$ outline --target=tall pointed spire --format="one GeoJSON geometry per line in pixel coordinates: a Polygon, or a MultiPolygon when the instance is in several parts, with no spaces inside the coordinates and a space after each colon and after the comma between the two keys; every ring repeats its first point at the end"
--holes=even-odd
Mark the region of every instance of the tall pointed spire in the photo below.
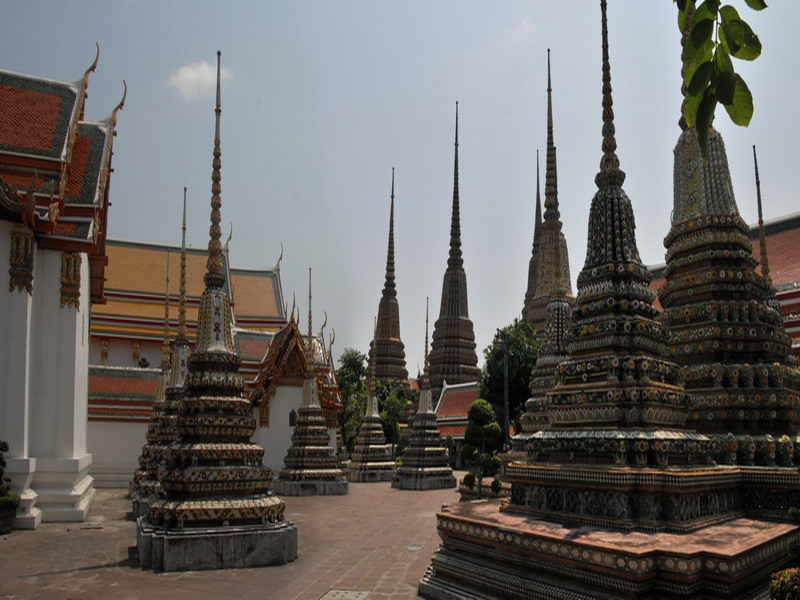
{"type": "Polygon", "coordinates": [[[771,282],[764,225],[762,207],[761,191],[756,149],[756,145],[753,145],[753,150],[755,177],[757,196],[758,218],[760,257],[762,276],[766,279],[771,282]]]}
{"type": "Polygon", "coordinates": [[[170,276],[170,253],[168,249],[166,256],[166,281],[165,290],[164,313],[163,339],[162,342],[162,354],[161,369],[165,372],[169,368],[170,362],[170,347],[169,324],[169,316],[170,294],[169,290],[170,276]]]}
{"type": "Polygon", "coordinates": [[[439,318],[434,325],[432,348],[430,359],[430,377],[434,395],[438,394],[445,383],[458,383],[476,381],[478,376],[477,360],[473,323],[469,318],[466,275],[463,266],[461,244],[459,182],[458,145],[458,103],[456,103],[454,156],[454,173],[449,255],[443,281],[439,318]]]}
{"type": "Polygon", "coordinates": [[[450,248],[448,266],[453,267],[461,267],[463,263],[461,248],[460,211],[459,186],[458,123],[458,102],[456,102],[455,125],[454,160],[454,168],[453,191],[451,220],[450,237],[450,248]]]}
{"type": "Polygon", "coordinates": [[[312,294],[311,271],[311,267],[308,268],[308,320],[307,343],[306,353],[307,355],[307,366],[310,372],[313,365],[313,355],[312,342],[313,338],[312,319],[312,294]]]}
{"type": "Polygon", "coordinates": [[[617,145],[615,135],[613,104],[610,65],[608,47],[608,35],[606,9],[606,0],[601,0],[602,42],[602,116],[603,120],[602,135],[603,139],[602,144],[603,156],[600,162],[600,169],[595,178],[596,185],[601,189],[612,186],[621,186],[625,179],[625,173],[620,168],[620,164],[616,152],[617,145]]]}
{"type": "MultiPolygon", "coordinates": [[[[558,201],[557,155],[554,143],[553,124],[552,81],[550,58],[550,48],[547,52],[547,104],[546,123],[547,135],[546,142],[545,209],[542,224],[537,228],[534,239],[534,252],[529,263],[528,288],[526,292],[523,315],[538,331],[543,332],[546,320],[547,306],[557,293],[559,298],[568,298],[572,296],[568,255],[566,240],[563,234],[558,201]]],[[[538,161],[537,163],[537,182],[538,180],[538,161]]]]}
{"type": "Polygon", "coordinates": [[[553,128],[552,93],[550,58],[550,50],[548,47],[547,54],[547,140],[546,163],[545,186],[545,213],[544,218],[548,219],[548,212],[555,211],[557,219],[558,217],[558,200],[557,177],[556,149],[554,145],[553,128]]]}
{"type": "Polygon", "coordinates": [[[395,170],[393,166],[392,171],[391,190],[390,211],[389,232],[388,237],[386,270],[384,290],[384,295],[389,295],[396,296],[395,271],[394,231],[394,214],[395,192],[395,170]]]}
{"type": "Polygon", "coordinates": [[[216,102],[215,115],[215,134],[212,167],[212,185],[210,238],[208,246],[207,272],[204,278],[206,286],[214,288],[222,288],[224,284],[224,277],[222,273],[222,252],[220,223],[221,219],[221,155],[220,122],[221,112],[221,52],[217,51],[217,58],[216,102]]]}
{"type": "Polygon", "coordinates": [[[541,200],[540,171],[539,149],[537,147],[536,154],[536,204],[535,213],[534,236],[534,245],[536,241],[538,232],[542,222],[542,204],[541,200]]]}
{"type": "Polygon", "coordinates": [[[182,234],[180,264],[179,297],[178,328],[177,329],[176,341],[181,342],[187,342],[186,327],[186,219],[187,197],[187,188],[184,186],[182,229],[182,234]]]}
{"type": "Polygon", "coordinates": [[[404,347],[400,333],[400,319],[395,277],[394,218],[395,196],[395,169],[392,168],[389,227],[385,276],[385,281],[378,309],[377,327],[371,349],[375,364],[376,377],[404,388],[408,387],[408,374],[406,364],[404,347]]]}

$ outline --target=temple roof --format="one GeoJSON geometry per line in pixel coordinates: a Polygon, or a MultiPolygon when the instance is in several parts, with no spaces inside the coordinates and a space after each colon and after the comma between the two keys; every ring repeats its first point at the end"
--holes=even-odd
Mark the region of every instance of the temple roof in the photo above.
{"type": "Polygon", "coordinates": [[[77,118],[80,82],[74,83],[61,82],[0,70],[0,106],[4,107],[0,114],[0,151],[5,151],[60,160],[66,157],[68,137],[71,123],[77,118]]]}
{"type": "Polygon", "coordinates": [[[90,366],[88,381],[88,420],[93,421],[148,422],[151,416],[153,400],[158,389],[158,381],[161,374],[161,369],[150,369],[104,366],[90,366]]]}
{"type": "Polygon", "coordinates": [[[107,228],[108,194],[113,142],[118,111],[124,106],[125,94],[107,118],[96,122],[84,120],[83,113],[90,73],[96,68],[99,51],[98,55],[80,79],[73,83],[63,82],[0,70],[0,218],[23,223],[35,233],[37,245],[42,248],[87,253],[89,261],[91,302],[103,302],[105,255],[105,239],[107,228]]]}
{"type": "MultiPolygon", "coordinates": [[[[179,270],[180,248],[175,246],[108,239],[106,246],[109,262],[106,268],[106,304],[92,305],[91,334],[95,336],[143,339],[160,339],[163,322],[164,283],[166,272],[166,255],[168,251],[172,272],[179,270]]],[[[248,270],[229,267],[228,260],[223,260],[223,266],[226,282],[226,291],[230,291],[237,330],[269,333],[275,333],[286,323],[279,270],[248,270]]],[[[204,289],[203,276],[205,272],[207,255],[205,249],[189,248],[187,252],[187,328],[191,339],[196,328],[199,299],[204,289]]],[[[170,283],[171,304],[170,317],[173,329],[177,324],[178,282],[175,277],[170,283]]],[[[263,358],[263,352],[256,360],[263,358]]]]}
{"type": "Polygon", "coordinates": [[[468,411],[471,404],[480,397],[480,387],[478,382],[470,382],[451,385],[445,384],[438,399],[435,410],[437,417],[437,425],[442,436],[451,436],[455,438],[464,438],[468,416],[468,411]]]}

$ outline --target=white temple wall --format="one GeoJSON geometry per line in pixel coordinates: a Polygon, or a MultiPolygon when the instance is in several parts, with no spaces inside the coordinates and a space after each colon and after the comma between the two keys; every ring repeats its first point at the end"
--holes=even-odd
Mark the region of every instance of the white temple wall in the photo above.
{"type": "MultiPolygon", "coordinates": [[[[0,439],[9,443],[9,451],[5,457],[7,464],[4,474],[11,479],[12,490],[21,496],[21,504],[14,526],[18,528],[35,529],[41,521],[41,512],[36,506],[38,495],[30,486],[36,467],[36,459],[29,453],[31,407],[30,402],[31,348],[31,332],[33,297],[24,290],[9,290],[4,281],[0,288],[0,439]]],[[[10,244],[12,223],[0,220],[0,266],[10,265],[10,244]]],[[[34,261],[34,283],[37,279],[36,264],[34,261]]]]}
{"type": "MultiPolygon", "coordinates": [[[[138,366],[133,364],[133,348],[131,339],[109,338],[107,366],[129,367],[138,366]]],[[[140,356],[148,359],[150,368],[158,368],[161,363],[161,341],[149,340],[141,340],[140,345],[140,356]]],[[[102,336],[90,336],[89,364],[101,366],[101,342],[102,336]]]]}
{"type": "Polygon", "coordinates": [[[269,427],[261,427],[259,422],[258,407],[254,408],[254,415],[258,424],[252,440],[262,446],[265,450],[263,463],[274,471],[272,476],[276,477],[284,465],[283,461],[291,444],[291,436],[294,428],[289,424],[290,411],[299,409],[302,402],[302,386],[278,386],[275,393],[270,400],[269,427]]]}
{"type": "Polygon", "coordinates": [[[88,448],[92,456],[91,474],[94,478],[94,486],[98,488],[127,488],[133,476],[134,471],[138,468],[138,458],[146,441],[147,423],[91,421],[88,425],[88,448]]]}
{"type": "Polygon", "coordinates": [[[44,521],[82,521],[94,495],[91,478],[88,474],[92,456],[86,452],[88,380],[89,275],[88,258],[82,254],[79,308],[60,306],[62,252],[38,249],[35,258],[38,274],[34,282],[34,318],[31,330],[32,353],[31,408],[29,453],[38,459],[32,487],[39,495],[38,503],[44,521]]]}

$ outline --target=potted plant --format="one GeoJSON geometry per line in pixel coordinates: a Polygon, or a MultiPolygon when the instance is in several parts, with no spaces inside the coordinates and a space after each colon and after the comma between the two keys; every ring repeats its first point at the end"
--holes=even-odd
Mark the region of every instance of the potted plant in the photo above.
{"type": "Polygon", "coordinates": [[[10,492],[10,479],[4,476],[4,471],[6,464],[4,457],[4,453],[9,451],[8,443],[0,440],[0,534],[8,533],[10,530],[20,503],[20,497],[10,492]]]}

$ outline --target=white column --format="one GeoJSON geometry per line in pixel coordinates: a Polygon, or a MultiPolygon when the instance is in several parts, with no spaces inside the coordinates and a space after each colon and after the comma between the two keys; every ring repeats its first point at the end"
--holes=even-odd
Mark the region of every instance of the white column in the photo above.
{"type": "Polygon", "coordinates": [[[32,361],[30,454],[38,460],[32,487],[39,493],[38,503],[44,521],[80,521],[84,519],[95,492],[89,470],[92,458],[86,451],[88,388],[89,271],[87,255],[82,255],[80,304],[78,310],[71,306],[60,307],[61,269],[61,251],[46,250],[37,253],[36,260],[42,267],[39,284],[42,293],[34,297],[33,346],[32,361]]]}
{"type": "MultiPolygon", "coordinates": [[[[41,521],[41,512],[36,506],[37,494],[30,486],[36,467],[36,459],[29,457],[30,386],[31,322],[33,300],[26,290],[8,290],[7,279],[0,282],[0,383],[0,440],[8,442],[9,450],[5,457],[6,461],[5,475],[11,479],[13,492],[19,494],[22,501],[14,524],[14,528],[35,529],[41,521]]],[[[7,278],[12,224],[3,220],[0,224],[0,273],[7,278]]]]}

